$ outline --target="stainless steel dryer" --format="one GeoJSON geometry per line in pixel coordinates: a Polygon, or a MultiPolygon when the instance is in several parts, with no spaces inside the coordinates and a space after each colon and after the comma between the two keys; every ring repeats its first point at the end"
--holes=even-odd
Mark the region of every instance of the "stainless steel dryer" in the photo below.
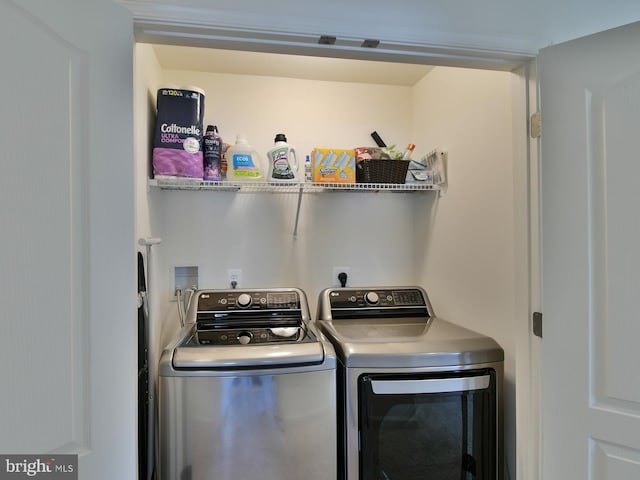
{"type": "Polygon", "coordinates": [[[494,480],[503,478],[502,391],[504,350],[492,339],[435,317],[426,292],[420,287],[370,287],[366,288],[332,288],[321,291],[318,304],[318,325],[334,345],[339,361],[339,462],[342,466],[340,476],[349,480],[472,480],[494,480]]]}
{"type": "Polygon", "coordinates": [[[305,295],[300,289],[202,290],[195,293],[187,317],[187,323],[173,344],[163,352],[159,367],[159,478],[163,480],[265,480],[335,480],[337,471],[336,446],[336,358],[332,345],[324,339],[311,322],[305,295]]]}

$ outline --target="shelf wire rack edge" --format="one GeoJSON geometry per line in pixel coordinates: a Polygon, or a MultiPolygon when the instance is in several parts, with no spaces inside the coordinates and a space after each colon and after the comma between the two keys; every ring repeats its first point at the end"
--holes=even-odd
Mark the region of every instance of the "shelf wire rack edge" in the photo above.
{"type": "Polygon", "coordinates": [[[248,193],[255,192],[286,193],[319,193],[327,191],[348,191],[375,192],[379,191],[400,192],[431,191],[438,191],[441,187],[434,185],[409,183],[409,184],[374,183],[315,183],[311,182],[299,183],[284,183],[250,182],[208,181],[192,179],[148,179],[149,185],[167,190],[187,190],[244,192],[248,193]]]}

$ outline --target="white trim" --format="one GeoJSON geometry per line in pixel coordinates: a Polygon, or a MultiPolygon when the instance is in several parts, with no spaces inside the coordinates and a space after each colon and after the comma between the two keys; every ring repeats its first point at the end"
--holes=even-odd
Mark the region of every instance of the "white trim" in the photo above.
{"type": "Polygon", "coordinates": [[[361,46],[366,34],[340,28],[336,23],[328,24],[325,31],[318,31],[317,25],[313,25],[314,19],[309,19],[306,25],[300,17],[289,18],[280,14],[257,14],[232,12],[210,8],[149,3],[136,0],[115,0],[129,10],[133,16],[135,38],[140,42],[275,53],[397,62],[511,71],[533,58],[536,52],[531,48],[506,49],[498,46],[514,44],[514,39],[492,39],[490,48],[478,48],[477,45],[487,45],[487,37],[455,37],[439,32],[433,33],[425,30],[412,32],[405,29],[394,29],[385,35],[389,27],[371,27],[380,43],[379,48],[365,48],[361,46]],[[335,45],[319,45],[318,40],[321,35],[332,35],[338,38],[335,45]]]}
{"type": "Polygon", "coordinates": [[[539,423],[540,416],[539,405],[539,339],[533,335],[531,325],[532,313],[540,310],[540,265],[541,259],[540,244],[539,205],[540,201],[539,184],[539,139],[532,139],[529,133],[531,115],[538,110],[538,96],[536,61],[533,60],[516,72],[520,79],[514,90],[514,118],[520,118],[522,122],[514,122],[514,155],[516,159],[525,155],[520,161],[516,160],[514,171],[515,192],[516,258],[516,277],[518,284],[517,288],[516,309],[518,313],[518,320],[516,344],[516,443],[516,453],[515,478],[529,480],[539,479],[540,446],[539,423]],[[517,103],[520,98],[525,104],[517,103]]]}

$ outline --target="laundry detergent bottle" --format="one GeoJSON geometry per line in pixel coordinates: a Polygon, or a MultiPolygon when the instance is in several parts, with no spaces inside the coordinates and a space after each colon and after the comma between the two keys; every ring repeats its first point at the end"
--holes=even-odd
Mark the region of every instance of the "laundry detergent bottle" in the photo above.
{"type": "Polygon", "coordinates": [[[227,181],[264,181],[264,171],[261,159],[259,154],[248,142],[244,134],[237,134],[236,143],[229,148],[225,154],[227,161],[227,181]]]}
{"type": "Polygon", "coordinates": [[[297,182],[298,160],[295,148],[288,144],[285,134],[280,133],[275,136],[275,144],[273,148],[268,151],[268,160],[269,164],[268,175],[268,181],[271,183],[276,183],[289,182],[287,183],[297,182]]]}

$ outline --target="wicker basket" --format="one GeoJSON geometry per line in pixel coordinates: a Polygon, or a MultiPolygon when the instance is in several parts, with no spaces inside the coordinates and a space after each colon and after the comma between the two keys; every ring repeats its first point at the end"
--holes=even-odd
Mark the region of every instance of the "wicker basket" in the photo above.
{"type": "Polygon", "coordinates": [[[365,159],[356,163],[356,183],[387,183],[404,184],[410,160],[372,159],[365,159]]]}

